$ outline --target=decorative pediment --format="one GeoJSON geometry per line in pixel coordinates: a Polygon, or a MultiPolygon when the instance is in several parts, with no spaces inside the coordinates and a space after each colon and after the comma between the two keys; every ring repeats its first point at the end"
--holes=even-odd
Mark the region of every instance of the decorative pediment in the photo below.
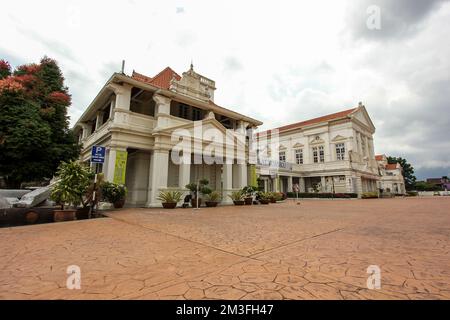
{"type": "Polygon", "coordinates": [[[369,129],[369,131],[373,132],[375,131],[375,127],[365,107],[361,104],[360,104],[357,110],[357,111],[352,114],[352,118],[358,123],[364,126],[369,129]]]}
{"type": "Polygon", "coordinates": [[[314,136],[312,140],[311,140],[309,144],[312,145],[321,144],[325,143],[325,141],[317,135],[318,136],[314,136]]]}
{"type": "Polygon", "coordinates": [[[293,148],[296,149],[305,147],[304,146],[304,145],[300,143],[295,143],[297,144],[294,144],[293,148]]]}
{"type": "Polygon", "coordinates": [[[335,136],[332,140],[334,142],[338,142],[346,140],[347,138],[340,135],[335,136]]]}
{"type": "Polygon", "coordinates": [[[284,145],[280,144],[278,148],[279,151],[283,151],[287,149],[284,145]]]}

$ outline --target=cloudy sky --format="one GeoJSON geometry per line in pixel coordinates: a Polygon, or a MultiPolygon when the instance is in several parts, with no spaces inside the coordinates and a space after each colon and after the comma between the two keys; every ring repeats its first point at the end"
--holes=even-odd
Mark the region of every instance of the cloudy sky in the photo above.
{"type": "Polygon", "coordinates": [[[179,73],[187,70],[192,58],[196,71],[215,80],[218,88],[214,97],[217,103],[263,121],[265,129],[353,107],[360,101],[364,103],[376,126],[375,144],[376,152],[405,157],[414,165],[418,177],[450,175],[450,2],[441,0],[380,0],[250,1],[202,1],[198,0],[146,1],[135,0],[121,1],[30,1],[16,0],[2,3],[0,57],[9,60],[13,66],[39,60],[44,54],[54,58],[60,63],[73,99],[73,105],[70,110],[71,123],[75,122],[112,73],[120,70],[122,58],[126,60],[126,74],[134,70],[152,76],[168,65],[179,73]],[[380,9],[379,25],[374,11],[372,4],[380,9]]]}

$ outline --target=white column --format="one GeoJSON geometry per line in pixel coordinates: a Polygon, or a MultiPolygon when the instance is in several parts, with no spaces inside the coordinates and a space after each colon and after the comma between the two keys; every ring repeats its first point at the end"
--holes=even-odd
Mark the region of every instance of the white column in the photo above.
{"type": "Polygon", "coordinates": [[[98,129],[102,124],[103,117],[103,113],[102,111],[98,111],[96,117],[96,130],[98,130],[98,129]]]}
{"type": "Polygon", "coordinates": [[[322,176],[321,179],[321,192],[326,192],[326,180],[324,176],[322,176]]]}
{"type": "Polygon", "coordinates": [[[358,195],[358,198],[361,198],[362,192],[363,194],[362,180],[360,176],[357,176],[356,179],[356,186],[354,186],[355,190],[355,191],[358,195]]]}
{"type": "Polygon", "coordinates": [[[241,189],[246,186],[247,186],[247,166],[244,162],[243,164],[236,164],[237,173],[238,183],[238,188],[242,188],[241,189]]]}
{"type": "Polygon", "coordinates": [[[222,174],[223,189],[222,194],[222,203],[230,203],[233,201],[227,195],[231,193],[232,185],[232,164],[228,164],[224,163],[222,166],[223,169],[222,174]]]}
{"type": "Polygon", "coordinates": [[[114,90],[116,95],[115,108],[116,109],[126,110],[130,110],[131,95],[131,91],[132,87],[129,85],[125,84],[121,86],[117,85],[114,85],[114,90]]]}
{"type": "Polygon", "coordinates": [[[116,100],[112,100],[110,106],[110,111],[109,118],[112,119],[113,119],[114,115],[114,111],[116,103],[116,100]]]}
{"type": "Polygon", "coordinates": [[[156,199],[158,195],[161,188],[167,188],[168,174],[168,170],[169,152],[166,150],[155,150],[151,158],[150,164],[150,168],[149,189],[147,200],[147,206],[152,207],[161,205],[160,201],[156,199]]]}
{"type": "Polygon", "coordinates": [[[81,123],[82,128],[83,132],[82,135],[82,140],[86,139],[90,134],[89,129],[90,131],[89,125],[86,123],[81,123]]]}
{"type": "Polygon", "coordinates": [[[186,164],[182,163],[179,166],[179,188],[184,189],[186,185],[190,183],[190,164],[186,164]]]}
{"type": "Polygon", "coordinates": [[[165,128],[169,126],[170,116],[170,99],[166,97],[159,95],[154,95],[153,98],[156,104],[155,107],[155,116],[157,120],[156,130],[159,129],[165,128]]]}
{"type": "Polygon", "coordinates": [[[305,181],[304,177],[300,177],[299,182],[299,186],[300,192],[306,192],[305,185],[305,181]]]}
{"type": "Polygon", "coordinates": [[[286,193],[287,192],[293,192],[293,178],[292,176],[288,176],[288,180],[286,193]]]}

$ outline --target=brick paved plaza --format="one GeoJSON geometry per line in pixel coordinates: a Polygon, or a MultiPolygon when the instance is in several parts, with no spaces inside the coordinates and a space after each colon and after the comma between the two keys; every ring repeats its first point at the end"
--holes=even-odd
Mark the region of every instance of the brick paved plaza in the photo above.
{"type": "Polygon", "coordinates": [[[126,209],[110,213],[109,218],[0,229],[0,299],[344,299],[450,299],[450,197],[362,200],[305,200],[299,205],[292,201],[267,206],[203,208],[198,211],[190,209],[165,210],[153,209],[126,209]],[[66,267],[77,264],[81,269],[81,290],[66,289],[66,267]],[[378,265],[381,269],[381,290],[369,290],[366,285],[368,265],[378,265]]]}

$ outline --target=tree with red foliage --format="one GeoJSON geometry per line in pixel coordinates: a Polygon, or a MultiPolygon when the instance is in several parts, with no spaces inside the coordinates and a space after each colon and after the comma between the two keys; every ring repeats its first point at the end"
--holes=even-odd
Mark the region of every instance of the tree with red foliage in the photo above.
{"type": "Polygon", "coordinates": [[[80,148],[73,134],[69,129],[69,120],[67,114],[67,109],[71,103],[71,98],[64,84],[64,78],[60,69],[55,60],[45,57],[37,64],[30,64],[19,66],[11,74],[11,68],[8,62],[0,59],[0,175],[6,180],[8,187],[15,188],[19,187],[22,182],[49,179],[53,176],[60,162],[73,160],[78,157],[80,148]]]}
{"type": "Polygon", "coordinates": [[[0,60],[0,79],[3,79],[11,75],[11,69],[10,65],[7,61],[3,60],[0,60]]]}

